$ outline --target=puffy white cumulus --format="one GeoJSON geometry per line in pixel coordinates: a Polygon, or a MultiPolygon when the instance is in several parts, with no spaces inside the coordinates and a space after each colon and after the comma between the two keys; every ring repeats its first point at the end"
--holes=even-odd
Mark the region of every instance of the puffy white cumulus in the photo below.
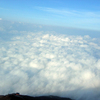
{"type": "Polygon", "coordinates": [[[100,100],[100,47],[99,42],[95,39],[93,39],[87,35],[85,36],[79,36],[63,35],[59,35],[49,34],[45,32],[32,33],[32,32],[26,34],[26,31],[25,34],[21,33],[24,35],[15,36],[11,41],[7,41],[1,40],[0,45],[0,94],[5,94],[15,92],[19,92],[22,94],[26,94],[34,96],[41,95],[53,95],[65,97],[69,97],[78,100],[100,100]]]}

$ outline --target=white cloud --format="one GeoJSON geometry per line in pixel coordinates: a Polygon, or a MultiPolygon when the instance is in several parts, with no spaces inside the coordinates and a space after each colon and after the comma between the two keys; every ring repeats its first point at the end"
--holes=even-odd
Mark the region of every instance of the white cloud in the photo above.
{"type": "MultiPolygon", "coordinates": [[[[100,54],[100,51],[98,52],[98,48],[100,48],[100,47],[97,41],[88,36],[78,36],[56,35],[43,32],[32,33],[32,32],[23,34],[24,30],[21,34],[12,38],[12,41],[8,41],[8,42],[4,41],[0,42],[0,47],[1,45],[0,52],[0,85],[1,91],[0,89],[0,94],[5,94],[15,92],[19,92],[22,94],[26,94],[35,96],[40,95],[54,95],[68,97],[78,100],[91,100],[89,99],[94,100],[99,100],[100,87],[99,82],[100,84],[100,73],[99,75],[100,69],[100,56],[99,54],[98,59],[95,55],[96,51],[100,54]]],[[[15,32],[17,31],[12,31],[15,32]]]]}
{"type": "Polygon", "coordinates": [[[1,18],[0,18],[1,21],[3,19],[1,18]]]}

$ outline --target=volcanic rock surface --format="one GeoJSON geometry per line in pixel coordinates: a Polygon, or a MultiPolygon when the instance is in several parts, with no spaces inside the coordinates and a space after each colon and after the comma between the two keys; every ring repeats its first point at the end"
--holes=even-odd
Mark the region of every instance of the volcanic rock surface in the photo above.
{"type": "Polygon", "coordinates": [[[14,93],[12,94],[4,95],[0,95],[0,100],[73,100],[69,98],[58,97],[56,96],[42,96],[34,97],[25,95],[21,95],[18,93],[14,93]]]}

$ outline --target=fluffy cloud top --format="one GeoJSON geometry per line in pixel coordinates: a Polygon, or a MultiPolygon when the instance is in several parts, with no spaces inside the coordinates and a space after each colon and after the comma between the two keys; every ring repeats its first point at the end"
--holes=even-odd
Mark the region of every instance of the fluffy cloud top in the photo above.
{"type": "Polygon", "coordinates": [[[100,98],[100,50],[100,46],[97,40],[88,36],[60,35],[49,34],[49,32],[44,32],[32,33],[33,32],[13,37],[11,41],[7,41],[1,40],[0,45],[0,94],[5,94],[15,92],[19,92],[22,94],[26,94],[34,96],[41,95],[53,95],[65,97],[69,97],[78,100],[99,100],[100,98]]]}

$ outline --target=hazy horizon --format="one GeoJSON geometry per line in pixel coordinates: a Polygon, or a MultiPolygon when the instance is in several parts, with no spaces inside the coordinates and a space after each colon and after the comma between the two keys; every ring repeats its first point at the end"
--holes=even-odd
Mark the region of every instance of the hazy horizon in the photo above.
{"type": "Polygon", "coordinates": [[[51,25],[55,25],[65,27],[81,28],[85,29],[96,30],[100,31],[100,27],[99,29],[100,23],[100,1],[98,0],[86,0],[82,1],[78,0],[74,1],[74,0],[39,0],[27,0],[29,1],[23,0],[5,0],[1,0],[0,3],[0,10],[1,14],[0,15],[0,19],[20,22],[34,23],[37,24],[51,25]]]}

